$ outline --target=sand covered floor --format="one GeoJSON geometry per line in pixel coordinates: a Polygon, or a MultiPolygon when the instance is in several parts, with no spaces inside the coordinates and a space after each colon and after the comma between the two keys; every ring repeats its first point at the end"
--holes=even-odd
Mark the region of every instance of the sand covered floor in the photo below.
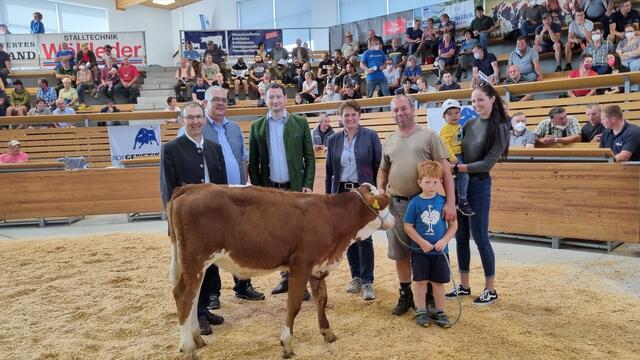
{"type": "MultiPolygon", "coordinates": [[[[397,298],[397,284],[393,263],[387,259],[384,246],[376,245],[376,301],[365,302],[358,296],[344,293],[345,287],[350,278],[346,261],[328,277],[329,302],[327,314],[338,341],[325,345],[318,330],[314,302],[304,304],[295,324],[294,345],[297,359],[496,359],[637,359],[640,352],[640,299],[633,294],[620,292],[605,279],[591,272],[580,275],[580,281],[571,278],[577,271],[573,264],[528,266],[513,262],[497,261],[499,298],[498,304],[480,308],[471,305],[471,299],[464,299],[462,320],[448,331],[434,326],[425,329],[417,327],[410,315],[398,317],[389,314],[397,298]]],[[[113,234],[109,235],[30,241],[0,241],[0,285],[0,359],[179,359],[179,337],[175,306],[167,278],[169,255],[169,239],[162,235],[113,234]]],[[[266,301],[250,302],[234,298],[231,275],[222,271],[223,288],[219,313],[226,318],[225,324],[214,328],[214,334],[205,338],[209,345],[197,353],[204,359],[280,359],[279,337],[285,318],[285,296],[267,294],[266,301]]],[[[483,286],[479,258],[472,258],[472,290],[476,296],[483,286]]],[[[256,289],[268,293],[278,280],[277,274],[254,279],[256,289]]],[[[447,310],[453,316],[456,303],[449,301],[447,310]]]]}

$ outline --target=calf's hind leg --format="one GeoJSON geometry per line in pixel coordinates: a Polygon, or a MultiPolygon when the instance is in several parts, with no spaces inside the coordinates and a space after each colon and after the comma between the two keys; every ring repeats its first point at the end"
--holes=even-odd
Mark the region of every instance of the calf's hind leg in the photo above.
{"type": "Polygon", "coordinates": [[[327,293],[326,284],[323,276],[322,278],[312,276],[309,281],[311,286],[313,297],[315,299],[317,308],[317,313],[320,331],[323,336],[325,341],[329,343],[334,342],[337,338],[331,329],[326,315],[327,293]]]}
{"type": "Polygon", "coordinates": [[[293,323],[299,311],[303,300],[305,288],[308,281],[311,270],[310,268],[302,269],[293,269],[292,267],[289,277],[289,284],[287,304],[287,321],[280,338],[280,340],[283,350],[283,358],[289,358],[294,355],[292,346],[293,334],[293,323]]]}

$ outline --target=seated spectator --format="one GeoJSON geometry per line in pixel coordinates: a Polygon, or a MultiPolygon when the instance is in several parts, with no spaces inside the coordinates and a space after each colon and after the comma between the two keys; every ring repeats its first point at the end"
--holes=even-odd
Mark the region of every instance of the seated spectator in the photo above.
{"type": "Polygon", "coordinates": [[[440,14],[440,21],[436,29],[436,34],[438,37],[437,41],[435,45],[435,49],[434,53],[437,53],[438,48],[439,44],[443,41],[444,35],[446,33],[451,33],[453,41],[455,41],[456,24],[455,21],[451,20],[447,13],[440,14]]]}
{"type": "Polygon", "coordinates": [[[573,22],[569,25],[567,41],[565,45],[565,58],[566,64],[564,70],[567,71],[572,70],[571,62],[572,60],[572,51],[579,49],[583,51],[592,40],[592,32],[594,25],[591,21],[586,19],[584,9],[577,7],[573,16],[573,22]]]}
{"type": "Polygon", "coordinates": [[[543,14],[545,11],[544,7],[540,3],[536,2],[530,1],[529,6],[525,7],[520,7],[520,10],[518,16],[521,20],[520,25],[520,36],[526,37],[530,34],[535,32],[536,30],[542,23],[543,14]],[[531,4],[535,4],[532,7],[531,4]]]}
{"type": "MultiPolygon", "coordinates": [[[[356,93],[361,94],[361,79],[360,75],[356,72],[355,67],[352,63],[347,63],[347,68],[346,66],[347,71],[344,77],[343,76],[343,80],[342,89],[346,88],[346,86],[350,84],[356,93]]],[[[344,92],[343,97],[344,99],[344,92]]]]}
{"type": "Polygon", "coordinates": [[[436,59],[439,71],[438,72],[438,78],[440,78],[445,69],[447,65],[453,65],[455,61],[456,53],[456,44],[453,38],[451,32],[445,32],[438,48],[438,56],[436,59]]]}
{"type": "Polygon", "coordinates": [[[417,84],[417,79],[422,77],[422,71],[421,66],[417,65],[417,61],[414,55],[409,56],[407,61],[407,65],[404,70],[402,75],[402,79],[410,79],[414,85],[417,84]]]}
{"type": "Polygon", "coordinates": [[[108,44],[103,47],[103,54],[101,58],[102,63],[109,67],[116,67],[117,69],[117,58],[112,55],[112,49],[111,45],[108,44]],[[111,65],[108,64],[108,61],[111,61],[111,65]]]}
{"type": "Polygon", "coordinates": [[[625,28],[625,38],[618,43],[616,50],[620,56],[623,65],[627,66],[632,71],[636,71],[640,70],[640,38],[635,34],[636,30],[635,25],[627,25],[625,28]]]}
{"type": "Polygon", "coordinates": [[[61,66],[57,67],[55,76],[58,81],[58,84],[55,89],[57,93],[64,87],[63,82],[64,79],[69,79],[71,84],[75,86],[76,76],[77,72],[67,60],[63,60],[61,66]]]}
{"type": "Polygon", "coordinates": [[[338,78],[335,72],[335,67],[332,65],[327,68],[327,74],[325,78],[325,86],[329,84],[331,84],[335,85],[336,91],[338,91],[341,84],[337,82],[338,78]]]}
{"type": "Polygon", "coordinates": [[[464,39],[460,46],[458,58],[458,64],[457,69],[455,75],[457,82],[460,82],[463,75],[466,79],[467,69],[472,63],[474,59],[473,50],[479,44],[478,40],[473,37],[473,32],[470,28],[464,32],[464,39]]]}
{"type": "Polygon", "coordinates": [[[105,66],[105,67],[102,71],[103,74],[101,78],[101,84],[98,86],[97,91],[98,93],[102,94],[109,99],[113,100],[113,95],[115,86],[120,83],[120,77],[118,71],[115,67],[109,67],[105,66]]]}
{"type": "Polygon", "coordinates": [[[95,84],[92,72],[87,69],[84,64],[78,66],[79,69],[77,73],[76,86],[77,84],[77,92],[79,103],[78,109],[82,110],[87,108],[85,100],[85,91],[89,92],[91,96],[97,97],[97,93],[95,84]]]}
{"type": "Polygon", "coordinates": [[[134,65],[130,64],[129,60],[130,56],[124,56],[122,65],[118,69],[118,73],[120,80],[117,84],[114,85],[114,92],[120,93],[128,98],[128,103],[136,103],[136,99],[138,95],[138,86],[137,82],[139,77],[139,71],[134,65]]]}
{"type": "Polygon", "coordinates": [[[55,55],[55,60],[57,63],[57,68],[61,67],[64,61],[67,61],[73,69],[75,65],[75,51],[69,46],[68,42],[64,41],[61,44],[60,50],[57,51],[55,55]]]}
{"type": "Polygon", "coordinates": [[[354,42],[352,33],[350,31],[346,31],[344,37],[344,42],[341,48],[341,53],[346,59],[350,58],[353,54],[358,54],[359,50],[357,42],[354,42]]]}
{"type": "Polygon", "coordinates": [[[600,23],[600,24],[604,30],[602,35],[602,39],[605,40],[608,38],[609,32],[610,17],[613,12],[613,4],[614,0],[592,0],[590,1],[580,2],[584,4],[583,9],[585,10],[586,18],[594,23],[600,23]]]}
{"type": "Polygon", "coordinates": [[[366,73],[367,91],[367,97],[371,98],[378,86],[384,97],[385,96],[390,96],[389,87],[383,72],[382,72],[386,66],[386,56],[381,47],[381,43],[375,38],[371,40],[371,48],[365,51],[362,57],[360,65],[361,69],[366,73]]]}
{"type": "Polygon", "coordinates": [[[343,88],[341,94],[343,100],[356,99],[361,99],[362,97],[361,93],[357,91],[356,90],[353,84],[354,83],[348,82],[343,88]]]}
{"type": "Polygon", "coordinates": [[[433,60],[437,55],[437,50],[438,36],[436,27],[434,26],[434,22],[433,18],[428,18],[427,21],[426,26],[423,30],[423,34],[419,48],[414,55],[420,57],[424,60],[428,56],[432,56],[433,60]],[[432,52],[435,48],[436,52],[432,52]]]}
{"type": "Polygon", "coordinates": [[[614,12],[610,17],[609,28],[609,40],[615,43],[626,38],[625,32],[628,25],[633,25],[637,30],[640,25],[640,14],[637,10],[632,8],[632,0],[623,0],[619,5],[618,11],[614,12]]]}
{"type": "Polygon", "coordinates": [[[334,51],[334,64],[336,76],[336,84],[341,86],[344,76],[346,73],[346,67],[348,60],[344,57],[342,52],[339,48],[334,51]]]}
{"type": "Polygon", "coordinates": [[[322,91],[325,84],[326,77],[328,74],[328,68],[333,66],[333,61],[329,57],[329,53],[325,51],[322,55],[322,59],[318,66],[317,76],[316,77],[319,87],[319,91],[322,91]]]}
{"type": "MultiPolygon", "coordinates": [[[[408,55],[415,55],[416,51],[417,51],[419,46],[422,39],[423,32],[421,26],[421,18],[415,18],[413,27],[408,27],[405,32],[404,40],[408,47],[408,55]]],[[[394,65],[398,65],[394,61],[394,65]]],[[[398,42],[400,40],[398,37],[398,42]]]]}
{"type": "Polygon", "coordinates": [[[59,92],[58,96],[58,100],[64,101],[66,106],[75,109],[78,103],[78,95],[76,90],[71,85],[71,79],[66,78],[62,80],[63,88],[59,92]]]}
{"type": "MultiPolygon", "coordinates": [[[[229,84],[225,81],[224,80],[224,75],[221,73],[223,72],[220,72],[216,74],[215,79],[211,86],[219,86],[223,88],[228,90],[229,88],[229,84]]],[[[268,73],[268,71],[264,73],[268,73]]]]}
{"type": "Polygon", "coordinates": [[[30,33],[35,34],[44,34],[45,32],[45,28],[43,22],[42,23],[43,15],[39,12],[34,12],[33,15],[33,19],[30,24],[30,33]]]}
{"type": "Polygon", "coordinates": [[[474,87],[482,81],[489,83],[493,86],[497,84],[499,79],[499,71],[497,59],[493,53],[485,53],[485,51],[479,44],[473,49],[474,56],[474,60],[472,64],[472,79],[471,86],[474,87]]]}
{"type": "Polygon", "coordinates": [[[263,60],[262,56],[256,54],[254,58],[254,63],[249,68],[249,85],[254,92],[258,94],[258,84],[261,82],[264,75],[268,70],[268,66],[263,60]]]}
{"type": "Polygon", "coordinates": [[[39,98],[44,99],[50,108],[55,108],[55,102],[58,96],[54,88],[49,87],[48,81],[46,79],[42,78],[38,80],[38,88],[36,92],[36,97],[39,98]]]}
{"type": "Polygon", "coordinates": [[[51,109],[48,106],[48,105],[47,101],[42,98],[37,98],[36,101],[35,106],[28,111],[27,116],[33,116],[52,115],[51,109]]]}
{"type": "MultiPolygon", "coordinates": [[[[630,72],[630,69],[626,66],[622,64],[620,57],[617,52],[613,51],[608,53],[606,57],[607,61],[607,69],[605,70],[605,74],[610,74],[625,73],[630,72]]],[[[613,87],[603,91],[603,94],[611,94],[620,93],[624,92],[624,87],[613,87]]]]}
{"type": "Polygon", "coordinates": [[[291,54],[292,58],[301,60],[303,62],[310,62],[310,57],[309,52],[306,48],[302,46],[302,40],[298,38],[297,40],[296,38],[296,47],[293,49],[291,54]]]}
{"type": "Polygon", "coordinates": [[[29,157],[27,153],[21,152],[21,143],[17,140],[13,139],[8,142],[9,152],[0,155],[0,163],[25,163],[29,161],[29,157]]]}
{"type": "Polygon", "coordinates": [[[333,129],[330,124],[330,119],[328,114],[322,113],[320,121],[317,127],[312,132],[314,148],[316,150],[323,150],[327,147],[328,138],[336,132],[333,129]]]}
{"type": "Polygon", "coordinates": [[[602,31],[597,24],[593,29],[591,37],[592,41],[587,44],[583,51],[583,54],[592,54],[593,58],[593,64],[592,69],[601,75],[605,73],[607,68],[607,54],[610,52],[616,50],[612,42],[603,37],[602,31]]]}
{"type": "MultiPolygon", "coordinates": [[[[193,48],[193,44],[190,42],[186,42],[185,45],[185,49],[183,52],[182,57],[192,62],[194,61],[199,63],[200,61],[200,56],[199,52],[194,50],[193,48]]],[[[193,62],[192,65],[193,67],[193,62]]]]}
{"type": "Polygon", "coordinates": [[[516,112],[511,118],[511,125],[512,129],[510,133],[510,147],[518,147],[533,148],[535,147],[536,137],[526,126],[526,115],[522,112],[516,112]]]}
{"type": "Polygon", "coordinates": [[[231,75],[231,79],[234,85],[234,94],[236,101],[239,97],[240,85],[242,85],[244,92],[245,99],[249,99],[248,80],[248,68],[243,58],[238,58],[237,62],[232,66],[231,75]]]}
{"type": "Polygon", "coordinates": [[[527,41],[528,41],[526,36],[522,36],[517,39],[516,48],[510,52],[508,65],[512,65],[514,64],[518,65],[522,76],[528,81],[542,81],[543,79],[538,53],[532,49],[528,47],[527,41]]]}
{"type": "Polygon", "coordinates": [[[324,95],[321,97],[316,98],[315,102],[319,102],[323,103],[328,102],[338,102],[342,100],[340,93],[335,91],[335,85],[331,84],[327,84],[325,88],[324,95]]]}
{"type": "Polygon", "coordinates": [[[387,57],[392,60],[392,65],[395,67],[399,66],[403,69],[406,63],[408,58],[407,51],[400,41],[400,38],[393,38],[391,44],[391,48],[387,52],[387,57]]]}
{"type": "Polygon", "coordinates": [[[196,84],[192,86],[191,92],[193,101],[203,106],[203,102],[205,98],[205,95],[206,91],[209,87],[209,85],[205,82],[203,77],[201,76],[200,76],[196,78],[196,84]]]}
{"type": "Polygon", "coordinates": [[[480,46],[486,51],[488,47],[488,42],[490,35],[496,28],[493,18],[485,15],[484,12],[484,8],[480,5],[475,8],[475,17],[472,21],[470,26],[473,32],[473,35],[479,39],[480,46]]]}
{"type": "Polygon", "coordinates": [[[302,84],[304,83],[305,79],[305,74],[310,71],[310,67],[311,67],[309,63],[303,63],[301,67],[295,69],[296,72],[292,79],[297,88],[296,92],[301,92],[302,90],[302,84]]]}
{"type": "Polygon", "coordinates": [[[586,111],[587,122],[581,129],[581,142],[595,142],[600,143],[602,135],[601,135],[604,130],[604,126],[601,122],[601,106],[598,104],[588,104],[586,111]]]}
{"type": "Polygon", "coordinates": [[[386,66],[383,72],[389,86],[390,93],[394,93],[400,86],[400,82],[401,80],[399,67],[393,66],[393,62],[391,58],[388,58],[386,62],[386,66]]]}
{"type": "Polygon", "coordinates": [[[0,85],[4,88],[8,87],[7,77],[11,70],[11,59],[8,53],[4,51],[4,44],[0,41],[0,80],[1,84],[0,85]]]}
{"type": "Polygon", "coordinates": [[[176,82],[174,86],[174,90],[176,98],[181,102],[187,101],[187,99],[191,98],[190,93],[192,87],[195,81],[196,75],[195,71],[192,65],[188,59],[182,57],[180,60],[180,67],[176,71],[175,76],[176,82]]]}
{"type": "Polygon", "coordinates": [[[603,108],[601,115],[602,123],[606,129],[602,134],[600,148],[610,148],[614,155],[616,161],[640,161],[640,127],[630,123],[624,119],[622,109],[617,105],[608,105],[603,108]]]}
{"type": "Polygon", "coordinates": [[[315,81],[313,77],[313,73],[310,71],[305,74],[305,81],[303,82],[301,96],[310,103],[313,103],[318,95],[318,86],[317,81],[315,81]]]}
{"type": "Polygon", "coordinates": [[[261,79],[261,80],[257,86],[259,95],[259,98],[258,107],[265,107],[266,105],[266,100],[265,96],[266,96],[267,87],[271,82],[271,75],[269,71],[266,71],[263,75],[261,79]]]}
{"type": "Polygon", "coordinates": [[[439,89],[439,91],[441,91],[456,90],[461,88],[459,84],[457,82],[453,81],[453,77],[450,71],[445,71],[443,72],[442,81],[441,79],[442,84],[439,89]]]}
{"type": "Polygon", "coordinates": [[[271,51],[269,55],[271,59],[271,73],[272,77],[276,79],[282,81],[287,67],[286,65],[289,57],[288,51],[282,47],[282,40],[277,40],[274,47],[271,51]]]}
{"type": "Polygon", "coordinates": [[[396,90],[395,95],[409,95],[417,93],[418,91],[412,87],[413,84],[410,79],[406,78],[408,79],[403,80],[402,85],[402,87],[396,90]]]}
{"type": "Polygon", "coordinates": [[[207,54],[204,58],[204,62],[200,66],[200,73],[204,78],[204,80],[210,87],[216,79],[216,75],[221,72],[220,68],[217,64],[213,63],[213,59],[211,55],[207,54]]]}
{"type": "Polygon", "coordinates": [[[380,50],[383,50],[384,44],[382,37],[377,35],[375,29],[369,29],[367,41],[367,50],[370,49],[375,45],[373,43],[376,39],[378,42],[379,47],[380,45],[380,50]]]}
{"type": "Polygon", "coordinates": [[[92,78],[97,81],[100,75],[100,71],[98,67],[97,59],[95,54],[89,47],[87,43],[83,43],[81,46],[81,51],[77,54],[76,58],[76,62],[77,66],[85,65],[86,69],[92,73],[92,78]]]}
{"type": "MultiPolygon", "coordinates": [[[[503,85],[508,85],[529,82],[521,75],[520,70],[518,65],[514,64],[508,66],[507,70],[508,78],[504,81],[503,85]]],[[[533,95],[529,94],[519,95],[515,95],[510,92],[510,102],[523,101],[527,101],[532,99],[533,95]]]]}
{"type": "Polygon", "coordinates": [[[217,64],[219,67],[221,72],[228,78],[229,74],[226,68],[226,64],[225,63],[227,59],[227,55],[225,51],[217,44],[212,41],[207,41],[207,48],[204,53],[204,56],[208,55],[212,56],[213,63],[217,64]]]}
{"type": "MultiPolygon", "coordinates": [[[[62,99],[58,99],[56,102],[56,109],[52,111],[52,115],[71,115],[75,114],[75,110],[73,108],[67,107],[65,101],[62,99]]],[[[53,123],[54,127],[63,128],[75,127],[75,123],[63,122],[59,122],[54,124],[53,123]]]]}
{"type": "Polygon", "coordinates": [[[417,80],[416,82],[417,88],[418,93],[425,93],[434,92],[438,90],[432,86],[427,84],[426,80],[422,77],[420,76],[417,80]]]}
{"type": "Polygon", "coordinates": [[[303,98],[302,99],[301,93],[296,93],[294,99],[295,106],[296,105],[308,104],[309,102],[303,98]]]}
{"type": "Polygon", "coordinates": [[[552,19],[549,13],[545,13],[543,16],[543,23],[536,28],[535,33],[536,34],[535,41],[535,50],[539,53],[544,53],[552,51],[554,52],[557,65],[555,71],[560,73],[562,70],[561,64],[562,56],[562,46],[560,41],[561,31],[561,27],[559,24],[553,23],[552,19]]]}
{"type": "Polygon", "coordinates": [[[120,112],[120,109],[116,107],[116,106],[113,100],[109,99],[108,99],[105,106],[100,110],[100,113],[111,113],[120,112]]]}
{"type": "MultiPolygon", "coordinates": [[[[595,71],[591,70],[593,59],[590,54],[584,54],[581,59],[580,64],[580,68],[572,71],[569,74],[569,78],[578,78],[594,76],[598,75],[595,71]]],[[[595,94],[596,90],[595,88],[591,89],[571,90],[567,91],[568,96],[571,97],[589,96],[595,94]]]]}
{"type": "Polygon", "coordinates": [[[6,116],[6,112],[9,106],[9,100],[7,95],[5,91],[1,89],[0,90],[0,117],[6,116]]]}
{"type": "Polygon", "coordinates": [[[9,106],[6,111],[7,116],[26,116],[29,109],[29,100],[30,94],[24,87],[21,80],[17,79],[13,81],[13,90],[9,96],[9,106]]]}
{"type": "Polygon", "coordinates": [[[175,117],[177,118],[167,119],[166,118],[165,123],[169,124],[172,123],[178,123],[178,117],[180,116],[181,110],[179,106],[176,104],[178,103],[176,97],[170,96],[169,96],[166,101],[168,106],[164,109],[164,111],[171,112],[175,112],[177,116],[175,117]]]}
{"type": "Polygon", "coordinates": [[[548,145],[553,144],[566,144],[580,142],[581,138],[580,130],[577,119],[573,116],[567,116],[565,109],[561,107],[555,107],[549,111],[549,117],[538,124],[538,126],[535,132],[536,138],[536,144],[548,145]]]}

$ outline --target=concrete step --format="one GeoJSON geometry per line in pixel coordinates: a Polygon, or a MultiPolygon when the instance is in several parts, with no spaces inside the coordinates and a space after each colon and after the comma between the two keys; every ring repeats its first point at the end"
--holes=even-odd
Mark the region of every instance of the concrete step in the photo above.
{"type": "Polygon", "coordinates": [[[169,79],[159,78],[161,79],[155,78],[145,78],[144,83],[145,84],[161,85],[164,87],[168,87],[172,88],[176,82],[176,80],[174,79],[169,79]]]}
{"type": "MultiPolygon", "coordinates": [[[[134,109],[137,111],[148,110],[155,110],[154,104],[138,103],[134,105],[134,109]]],[[[138,100],[140,99],[139,97],[138,100]]]]}
{"type": "Polygon", "coordinates": [[[171,96],[175,95],[175,93],[173,89],[150,89],[146,87],[145,87],[141,90],[140,95],[140,97],[159,97],[163,96],[166,98],[167,96],[171,96]]]}
{"type": "Polygon", "coordinates": [[[175,79],[175,72],[150,72],[152,73],[147,73],[147,74],[146,78],[163,79],[175,79]]]}
{"type": "Polygon", "coordinates": [[[176,69],[177,71],[177,66],[161,67],[163,66],[150,66],[146,68],[147,73],[154,73],[170,72],[175,73],[176,69]]]}
{"type": "Polygon", "coordinates": [[[138,103],[141,104],[165,104],[164,106],[166,106],[166,101],[167,96],[153,96],[149,97],[145,96],[140,96],[142,97],[138,97],[138,103]]]}

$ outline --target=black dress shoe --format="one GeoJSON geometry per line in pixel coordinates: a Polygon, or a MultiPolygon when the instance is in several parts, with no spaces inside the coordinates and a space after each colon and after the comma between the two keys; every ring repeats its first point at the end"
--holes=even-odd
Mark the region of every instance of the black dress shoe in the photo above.
{"type": "Polygon", "coordinates": [[[252,286],[248,286],[242,290],[236,291],[236,297],[241,299],[250,300],[263,300],[265,299],[265,295],[263,293],[256,291],[252,286]]]}
{"type": "Polygon", "coordinates": [[[200,334],[203,335],[208,335],[212,334],[212,329],[206,315],[200,315],[199,317],[198,315],[198,319],[200,334]]]}
{"type": "Polygon", "coordinates": [[[273,289],[271,293],[275,295],[275,294],[279,294],[284,293],[288,291],[288,279],[282,279],[280,283],[273,289]]]}
{"type": "Polygon", "coordinates": [[[211,325],[220,325],[224,323],[224,318],[221,316],[211,313],[207,311],[206,315],[205,313],[206,318],[211,325]]]}
{"type": "Polygon", "coordinates": [[[305,287],[305,291],[303,297],[303,301],[309,301],[311,296],[310,295],[310,294],[306,288],[305,287]]]}
{"type": "Polygon", "coordinates": [[[207,308],[211,310],[215,310],[220,309],[220,303],[219,296],[217,295],[211,295],[209,301],[207,308]]]}

